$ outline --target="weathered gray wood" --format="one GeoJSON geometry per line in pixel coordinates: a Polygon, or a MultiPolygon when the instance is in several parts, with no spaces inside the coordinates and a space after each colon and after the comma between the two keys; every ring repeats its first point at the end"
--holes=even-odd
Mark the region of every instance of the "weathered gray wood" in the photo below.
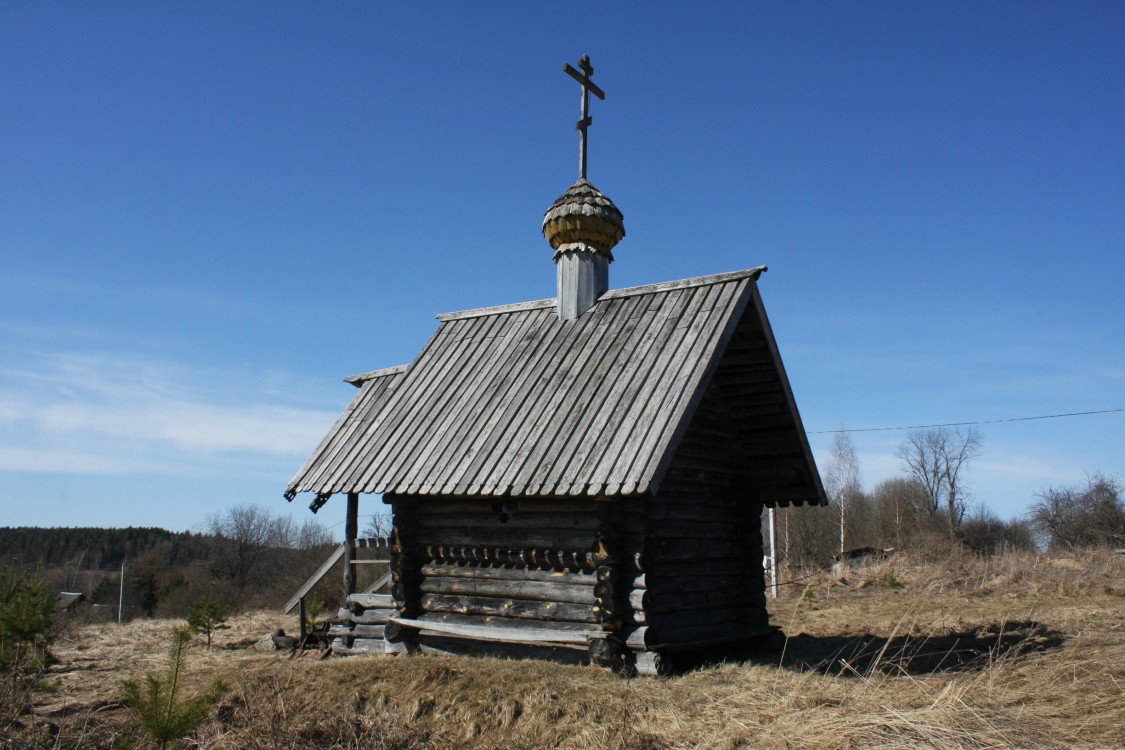
{"type": "Polygon", "coordinates": [[[485,656],[501,658],[522,659],[533,658],[566,664],[577,665],[586,664],[588,651],[585,645],[572,644],[550,645],[515,644],[496,641],[482,641],[435,634],[420,634],[418,638],[418,650],[425,654],[465,656],[485,656]]]}
{"type": "Polygon", "coordinates": [[[504,521],[500,521],[498,512],[475,514],[434,513],[423,510],[419,518],[419,526],[424,529],[463,529],[467,527],[475,530],[491,528],[500,529],[525,529],[586,530],[593,531],[597,526],[597,521],[592,508],[587,508],[580,512],[533,513],[518,509],[504,521]]]}
{"type": "Polygon", "coordinates": [[[424,576],[436,576],[461,577],[475,579],[522,580],[594,585],[597,576],[589,573],[552,570],[535,570],[516,566],[506,567],[480,565],[437,564],[422,565],[421,571],[424,576]]]}
{"type": "Polygon", "coordinates": [[[634,666],[638,674],[649,676],[658,676],[667,674],[668,668],[661,654],[657,652],[646,651],[631,653],[634,666]]]}
{"type": "Polygon", "coordinates": [[[423,546],[422,556],[429,561],[447,563],[486,563],[490,565],[508,565],[537,566],[548,568],[589,571],[594,569],[593,554],[588,550],[566,550],[542,548],[504,547],[477,545],[433,544],[423,546]]]}
{"type": "Polygon", "coordinates": [[[732,331],[740,313],[746,281],[733,285],[716,286],[708,295],[705,307],[710,312],[698,314],[691,324],[692,336],[689,344],[679,349],[668,370],[660,391],[653,394],[652,413],[657,416],[631,435],[623,452],[636,456],[620,487],[628,491],[648,491],[651,484],[654,491],[681,438],[689,423],[688,418],[702,397],[705,385],[710,378],[705,375],[717,367],[719,359],[705,355],[708,350],[721,349],[723,336],[720,332],[726,326],[732,331]],[[668,447],[664,450],[656,450],[662,442],[668,447]]]}
{"type": "Polygon", "coordinates": [[[341,638],[333,642],[332,650],[333,654],[346,655],[375,654],[381,654],[386,652],[384,642],[381,638],[375,639],[366,639],[356,638],[350,646],[344,644],[341,638]]]}
{"type": "MultiPolygon", "coordinates": [[[[632,351],[629,367],[643,366],[647,371],[639,384],[634,377],[622,378],[622,390],[616,392],[617,399],[606,404],[594,425],[599,434],[609,438],[596,446],[597,454],[590,471],[586,472],[591,494],[613,494],[619,489],[628,469],[624,464],[632,464],[637,457],[624,453],[632,432],[639,429],[637,421],[646,421],[644,417],[653,415],[647,411],[653,392],[660,387],[670,360],[675,357],[674,349],[670,343],[677,333],[678,324],[681,319],[690,319],[699,312],[707,292],[701,290],[700,295],[677,291],[671,291],[660,300],[653,300],[657,313],[640,347],[632,351]],[[672,357],[658,357],[653,361],[652,353],[665,351],[672,348],[672,357]]],[[[589,431],[585,440],[589,441],[589,431]]]]}
{"type": "MultiPolygon", "coordinates": [[[[461,516],[468,515],[476,515],[495,517],[498,508],[504,501],[496,499],[482,499],[470,497],[447,498],[443,497],[421,497],[418,502],[419,510],[424,514],[461,516]]],[[[518,514],[524,514],[534,517],[551,514],[593,513],[595,501],[587,499],[567,499],[522,497],[511,501],[518,504],[518,514]]]]}
{"type": "Polygon", "coordinates": [[[425,612],[447,612],[463,614],[488,615],[536,619],[545,621],[598,622],[599,615],[592,606],[572,603],[542,602],[486,597],[427,594],[422,597],[421,606],[425,612]]]}
{"type": "Polygon", "coordinates": [[[385,624],[392,617],[398,614],[397,609],[391,608],[374,608],[370,609],[366,609],[354,616],[353,621],[357,624],[385,624]]]}
{"type": "Polygon", "coordinates": [[[727,589],[721,589],[680,593],[657,593],[650,589],[632,591],[629,596],[629,604],[633,609],[653,613],[668,613],[683,612],[737,604],[744,604],[755,600],[756,592],[748,590],[742,591],[727,589]]]}
{"type": "Polygon", "coordinates": [[[480,528],[468,529],[423,527],[417,531],[417,542],[424,545],[492,545],[508,547],[520,547],[531,546],[558,549],[577,549],[588,548],[594,539],[592,533],[566,529],[492,528],[480,528]]]}
{"type": "Polygon", "coordinates": [[[428,620],[424,621],[402,618],[392,618],[393,622],[404,628],[417,630],[423,633],[431,633],[468,638],[479,640],[515,643],[556,645],[565,644],[587,644],[592,636],[601,632],[592,630],[587,632],[561,629],[517,627],[506,627],[498,625],[478,625],[428,620]]]}
{"type": "Polygon", "coordinates": [[[343,556],[347,545],[341,544],[330,556],[287,603],[284,609],[285,614],[289,614],[297,605],[343,556]]]}
{"type": "Polygon", "coordinates": [[[454,459],[459,452],[463,452],[466,444],[479,440],[481,430],[490,415],[487,406],[493,400],[496,391],[504,381],[504,375],[519,364],[512,361],[519,351],[518,343],[526,336],[534,316],[521,316],[515,326],[507,327],[498,337],[504,344],[493,346],[482,335],[482,347],[473,354],[471,363],[467,363],[468,383],[464,388],[481,396],[473,399],[462,399],[459,405],[448,411],[443,431],[437,432],[414,463],[414,469],[403,481],[408,484],[407,492],[431,493],[438,483],[452,483],[456,475],[447,475],[442,468],[456,463],[454,459]]]}
{"type": "Polygon", "coordinates": [[[388,608],[393,607],[393,597],[389,595],[377,594],[366,594],[354,593],[347,596],[347,602],[366,608],[388,608]]]}
{"type": "Polygon", "coordinates": [[[352,637],[363,638],[383,638],[385,628],[385,624],[355,624],[351,631],[352,637]]]}
{"type": "Polygon", "coordinates": [[[476,625],[492,625],[516,628],[537,628],[548,627],[553,630],[572,630],[586,632],[601,632],[589,623],[568,622],[553,620],[546,625],[540,621],[492,615],[468,615],[445,612],[427,612],[413,619],[423,622],[443,622],[476,625]]]}
{"type": "Polygon", "coordinates": [[[461,594],[527,600],[565,602],[584,604],[593,604],[595,600],[593,586],[586,584],[575,584],[567,582],[557,582],[487,579],[473,579],[458,577],[426,576],[420,584],[420,589],[424,594],[461,594]]]}
{"type": "Polygon", "coordinates": [[[634,651],[642,651],[647,650],[656,645],[655,640],[655,630],[644,625],[633,630],[628,636],[626,640],[626,644],[628,648],[634,651]]]}

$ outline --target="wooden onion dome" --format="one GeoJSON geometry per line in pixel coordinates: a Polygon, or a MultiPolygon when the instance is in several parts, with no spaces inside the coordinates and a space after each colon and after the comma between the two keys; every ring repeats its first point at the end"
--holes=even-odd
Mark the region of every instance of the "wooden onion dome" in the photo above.
{"type": "Polygon", "coordinates": [[[568,251],[592,251],[613,262],[612,249],[625,235],[622,213],[609,198],[599,191],[581,176],[567,191],[554,202],[545,214],[542,225],[542,233],[555,251],[555,260],[568,251]]]}

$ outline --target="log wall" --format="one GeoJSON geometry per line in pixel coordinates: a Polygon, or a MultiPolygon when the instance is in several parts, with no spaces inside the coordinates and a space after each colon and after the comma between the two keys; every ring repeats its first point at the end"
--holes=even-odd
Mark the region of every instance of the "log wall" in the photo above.
{"type": "MultiPolygon", "coordinates": [[[[448,652],[461,646],[467,654],[480,651],[482,644],[425,631],[426,623],[456,623],[502,627],[515,634],[521,629],[599,632],[614,600],[598,588],[599,568],[595,543],[603,525],[595,499],[506,499],[393,497],[388,498],[395,510],[395,557],[392,563],[394,605],[400,616],[413,624],[401,637],[411,647],[448,652]]],[[[572,649],[586,652],[585,642],[572,649]]]]}
{"type": "Polygon", "coordinates": [[[752,487],[748,485],[737,450],[738,438],[725,411],[716,407],[714,399],[705,398],[677,451],[658,494],[645,504],[641,542],[632,557],[633,571],[627,598],[632,617],[626,628],[626,641],[639,671],[660,671],[660,655],[753,638],[770,631],[766,608],[760,521],[762,506],[752,487]]]}

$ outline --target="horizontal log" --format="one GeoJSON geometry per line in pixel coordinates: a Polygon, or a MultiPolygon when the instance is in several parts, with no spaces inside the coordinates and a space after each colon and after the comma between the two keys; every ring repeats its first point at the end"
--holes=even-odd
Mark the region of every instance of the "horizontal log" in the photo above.
{"type": "Polygon", "coordinates": [[[356,593],[348,595],[347,600],[350,603],[355,604],[366,609],[373,608],[388,608],[393,607],[393,596],[382,594],[368,594],[356,593]]]}
{"type": "Polygon", "coordinates": [[[421,597],[421,606],[425,612],[445,612],[463,614],[500,616],[549,621],[588,622],[598,622],[599,614],[593,606],[572,603],[538,602],[490,597],[426,594],[421,597]]]}
{"type": "Polygon", "coordinates": [[[509,627],[487,624],[482,625],[401,618],[395,618],[391,621],[405,629],[412,629],[424,634],[435,634],[480,640],[510,643],[553,645],[573,644],[586,645],[594,637],[600,637],[601,633],[597,630],[580,631],[569,629],[554,629],[547,627],[509,627]]]}
{"type": "Polygon", "coordinates": [[[428,514],[471,515],[481,515],[495,518],[504,510],[503,506],[515,507],[515,515],[545,515],[563,513],[595,513],[597,504],[594,499],[576,498],[557,499],[533,498],[499,498],[495,500],[472,498],[435,498],[419,500],[416,505],[419,518],[428,514]]]}
{"type": "Polygon", "coordinates": [[[538,570],[513,566],[495,566],[476,564],[462,564],[432,563],[422,566],[421,571],[424,576],[436,576],[460,577],[476,579],[518,580],[552,582],[561,582],[591,585],[595,582],[595,576],[589,573],[558,570],[538,570]]]}
{"type": "Polygon", "coordinates": [[[635,578],[633,587],[648,587],[648,581],[652,581],[655,586],[660,579],[717,575],[748,575],[753,577],[762,566],[760,554],[755,555],[752,550],[748,554],[722,559],[702,560],[698,561],[682,560],[657,561],[649,565],[643,573],[639,573],[636,577],[643,577],[644,584],[637,586],[635,578]]]}
{"type": "Polygon", "coordinates": [[[638,674],[649,676],[659,676],[668,673],[668,668],[663,657],[658,652],[646,651],[634,652],[631,656],[634,667],[638,674]]]}
{"type": "Polygon", "coordinates": [[[346,636],[366,638],[383,638],[384,634],[384,625],[380,624],[361,624],[353,626],[341,625],[329,627],[328,636],[346,636]]]}
{"type": "Polygon", "coordinates": [[[420,634],[417,639],[419,651],[426,654],[465,656],[466,655],[518,659],[534,658],[540,660],[572,665],[583,665],[588,663],[588,648],[583,645],[570,644],[559,646],[521,644],[488,641],[480,641],[433,634],[420,634]]]}
{"type": "Polygon", "coordinates": [[[419,528],[416,538],[417,543],[423,545],[461,545],[527,547],[541,547],[555,549],[588,549],[595,540],[591,532],[576,531],[571,529],[527,529],[505,528],[463,529],[461,528],[419,528]]]}
{"type": "Polygon", "coordinates": [[[541,621],[499,616],[464,615],[453,613],[426,612],[415,619],[421,622],[440,622],[476,625],[494,625],[511,628],[539,628],[548,627],[553,630],[572,630],[586,632],[599,632],[589,623],[551,621],[548,625],[541,621]]]}
{"type": "Polygon", "coordinates": [[[669,641],[664,641],[661,635],[661,642],[652,647],[663,653],[670,654],[697,651],[701,649],[714,648],[736,644],[748,644],[752,643],[771,644],[777,631],[772,628],[745,628],[741,630],[733,630],[727,635],[706,636],[702,635],[694,636],[686,636],[683,640],[669,641]]]}
{"type": "Polygon", "coordinates": [[[677,576],[659,576],[643,574],[635,579],[633,588],[648,589],[658,594],[667,593],[674,594],[705,591],[726,591],[735,592],[764,590],[764,578],[762,574],[757,575],[742,573],[741,574],[677,576]],[[643,584],[639,587],[635,585],[637,578],[643,584]]]}
{"type": "Polygon", "coordinates": [[[518,512],[502,521],[498,514],[436,513],[424,512],[419,516],[418,524],[420,529],[436,528],[443,529],[514,529],[529,530],[540,529],[585,530],[592,531],[597,528],[598,519],[591,509],[579,512],[565,513],[561,512],[541,513],[530,513],[518,512]]]}
{"type": "Polygon", "coordinates": [[[567,582],[554,582],[515,580],[477,579],[457,577],[427,576],[421,581],[419,588],[425,594],[457,594],[549,602],[566,602],[582,604],[592,604],[595,599],[593,586],[586,584],[574,584],[567,582]]]}
{"type": "Polygon", "coordinates": [[[712,540],[742,540],[748,538],[748,531],[733,515],[729,518],[688,520],[684,519],[666,519],[651,523],[647,537],[654,539],[689,539],[712,540]]]}
{"type": "Polygon", "coordinates": [[[673,613],[689,610],[707,609],[715,607],[734,606],[746,604],[756,600],[752,592],[734,592],[725,590],[679,593],[655,593],[651,589],[631,591],[628,604],[635,610],[642,610],[649,613],[673,613]]]}
{"type": "Polygon", "coordinates": [[[712,540],[705,544],[695,540],[650,540],[636,560],[639,569],[645,571],[651,564],[678,561],[719,560],[740,557],[749,559],[751,551],[755,551],[760,561],[760,548],[751,546],[748,542],[737,542],[718,540],[712,540]]]}
{"type": "Polygon", "coordinates": [[[387,622],[390,617],[394,617],[398,615],[398,609],[391,607],[374,607],[370,609],[363,609],[363,611],[352,615],[351,620],[354,623],[360,625],[377,625],[387,622]]]}
{"type": "Polygon", "coordinates": [[[626,644],[628,648],[634,651],[642,651],[650,649],[655,643],[655,630],[646,626],[641,626],[632,631],[626,639],[626,644]]]}
{"type": "Polygon", "coordinates": [[[332,649],[332,653],[340,655],[377,654],[385,653],[386,648],[382,639],[362,639],[356,638],[350,646],[346,645],[341,638],[333,642],[332,649]]]}

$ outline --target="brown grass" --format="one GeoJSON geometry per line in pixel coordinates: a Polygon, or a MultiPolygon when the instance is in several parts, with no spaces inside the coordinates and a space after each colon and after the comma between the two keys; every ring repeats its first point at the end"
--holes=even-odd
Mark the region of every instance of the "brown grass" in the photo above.
{"type": "MultiPolygon", "coordinates": [[[[988,560],[964,558],[921,564],[902,557],[839,576],[820,574],[785,588],[782,598],[771,604],[775,620],[790,635],[783,661],[775,654],[699,668],[671,678],[623,678],[600,670],[536,662],[422,656],[292,660],[248,647],[289,619],[269,612],[238,617],[209,653],[201,644],[190,654],[189,689],[199,689],[219,675],[232,687],[210,722],[182,744],[193,748],[840,748],[1109,748],[1125,746],[1125,556],[1088,552],[1067,559],[1017,554],[988,560]]],[[[173,621],[138,621],[122,628],[106,625],[80,627],[54,647],[59,663],[48,677],[55,689],[37,695],[35,712],[15,727],[0,728],[0,747],[109,748],[120,735],[145,748],[144,737],[121,704],[121,678],[163,668],[173,621]]]]}

